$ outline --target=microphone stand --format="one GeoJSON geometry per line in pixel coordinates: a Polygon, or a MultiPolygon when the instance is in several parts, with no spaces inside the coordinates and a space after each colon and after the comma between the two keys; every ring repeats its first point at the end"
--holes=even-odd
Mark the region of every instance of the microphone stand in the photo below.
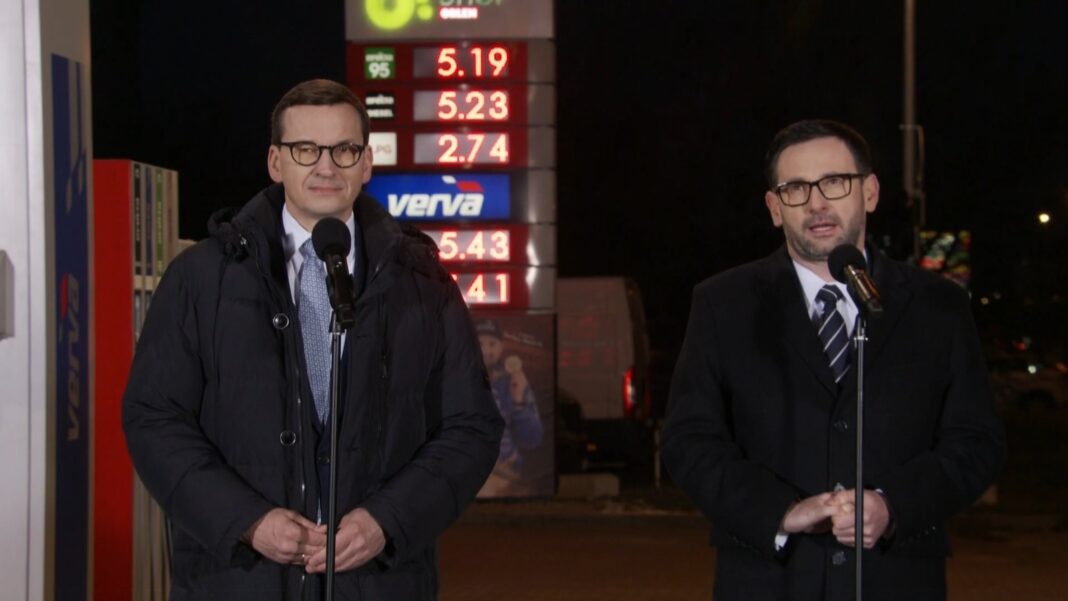
{"type": "Polygon", "coordinates": [[[857,370],[856,419],[856,457],[855,504],[855,534],[854,538],[856,571],[855,580],[855,601],[862,601],[863,590],[862,581],[863,523],[864,510],[863,461],[863,440],[864,422],[863,418],[864,394],[864,363],[867,321],[863,304],[858,314],[854,330],[854,342],[856,350],[857,370]]]}
{"type": "Polygon", "coordinates": [[[331,381],[329,418],[330,424],[329,490],[328,497],[328,527],[326,556],[325,601],[333,601],[335,566],[337,515],[337,453],[338,431],[338,399],[340,395],[340,364],[342,325],[339,321],[336,310],[332,314],[330,333],[331,337],[331,381]]]}
{"type": "Polygon", "coordinates": [[[328,530],[327,535],[325,589],[325,601],[333,601],[335,572],[337,516],[337,472],[339,415],[338,408],[341,391],[340,379],[341,340],[343,331],[350,329],[356,323],[352,296],[351,281],[343,255],[335,255],[324,258],[329,275],[326,279],[328,294],[331,300],[332,312],[330,329],[331,343],[331,376],[329,422],[330,449],[328,474],[329,484],[327,515],[328,530]]]}

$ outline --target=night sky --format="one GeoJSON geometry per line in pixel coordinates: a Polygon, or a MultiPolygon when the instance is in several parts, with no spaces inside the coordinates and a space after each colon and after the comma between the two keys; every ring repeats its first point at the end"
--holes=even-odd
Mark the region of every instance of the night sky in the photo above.
{"type": "MultiPolygon", "coordinates": [[[[661,0],[655,1],[561,0],[557,1],[558,247],[560,275],[630,275],[643,289],[659,374],[669,373],[684,328],[692,287],[704,278],[774,250],[783,241],[763,206],[762,160],[767,143],[780,127],[801,118],[834,118],[853,124],[871,142],[883,191],[878,211],[868,226],[874,241],[898,259],[907,257],[911,228],[901,184],[902,56],[903,0],[862,2],[847,0],[661,0]]],[[[917,2],[917,117],[925,129],[928,226],[941,230],[971,229],[975,307],[980,328],[992,346],[1021,335],[1036,336],[1036,350],[1063,352],[1068,332],[1064,302],[1068,268],[1059,259],[1068,249],[1068,39],[1064,35],[1068,4],[1057,0],[1009,2],[917,2]],[[996,292],[1002,299],[985,306],[977,301],[996,292]],[[1039,226],[1038,212],[1050,212],[1051,224],[1039,226]]],[[[205,237],[207,216],[217,207],[241,204],[269,182],[265,166],[271,107],[292,84],[315,76],[344,80],[344,7],[342,2],[220,1],[210,6],[184,2],[92,0],[94,144],[96,156],[133,158],[179,170],[181,181],[181,236],[205,237]]]]}

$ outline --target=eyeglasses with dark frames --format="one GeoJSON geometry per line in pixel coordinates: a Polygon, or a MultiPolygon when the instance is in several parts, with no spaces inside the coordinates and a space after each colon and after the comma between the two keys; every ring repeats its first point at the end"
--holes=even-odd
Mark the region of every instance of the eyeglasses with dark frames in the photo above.
{"type": "Polygon", "coordinates": [[[346,168],[354,166],[361,158],[366,146],[352,143],[344,142],[330,146],[324,145],[319,145],[309,141],[297,141],[295,142],[280,142],[278,146],[284,146],[289,148],[291,156],[296,163],[302,166],[311,166],[316,164],[319,160],[323,151],[328,151],[332,161],[338,168],[346,168]]]}
{"type": "Polygon", "coordinates": [[[852,190],[852,182],[854,178],[865,178],[869,173],[845,173],[827,175],[815,181],[807,181],[799,180],[782,183],[775,187],[774,191],[784,205],[793,207],[805,205],[809,202],[813,186],[817,187],[826,200],[836,200],[848,196],[852,190]]]}

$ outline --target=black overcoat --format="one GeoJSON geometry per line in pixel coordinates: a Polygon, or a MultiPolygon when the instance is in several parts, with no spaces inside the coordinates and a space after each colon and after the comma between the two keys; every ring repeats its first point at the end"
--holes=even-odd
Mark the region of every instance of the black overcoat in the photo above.
{"type": "MultiPolygon", "coordinates": [[[[306,382],[300,328],[288,284],[281,240],[282,186],[270,186],[238,212],[221,212],[212,218],[211,237],[180,254],[168,268],[154,295],[139,341],[123,401],[123,424],[131,457],[141,479],[173,523],[172,600],[207,599],[264,601],[302,599],[315,586],[299,567],[273,563],[240,540],[252,523],[273,507],[291,508],[315,520],[319,501],[316,471],[322,448],[322,434],[306,382]]],[[[337,575],[337,599],[433,600],[438,590],[435,539],[470,503],[494,464],[503,425],[487,383],[478,343],[459,290],[437,261],[434,245],[413,231],[403,229],[372,199],[362,195],[354,204],[362,243],[357,250],[357,321],[346,337],[338,469],[339,517],[360,505],[369,511],[389,537],[386,551],[363,567],[337,575]]]]}
{"type": "MultiPolygon", "coordinates": [[[[792,535],[784,551],[775,551],[775,537],[786,510],[795,501],[842,486],[852,489],[855,482],[856,368],[837,386],[806,308],[801,286],[785,247],[769,257],[710,278],[695,289],[687,333],[673,379],[663,443],[663,459],[671,475],[710,520],[717,557],[714,591],[716,600],[852,600],[855,586],[853,552],[829,535],[792,535]]],[[[940,276],[898,263],[871,249],[873,279],[882,294],[886,314],[870,324],[866,355],[865,438],[865,488],[884,490],[893,514],[895,533],[864,556],[865,600],[932,600],[945,598],[944,561],[950,550],[944,522],[974,501],[993,480],[1004,459],[1004,434],[994,408],[978,339],[964,291],[940,276]]]]}

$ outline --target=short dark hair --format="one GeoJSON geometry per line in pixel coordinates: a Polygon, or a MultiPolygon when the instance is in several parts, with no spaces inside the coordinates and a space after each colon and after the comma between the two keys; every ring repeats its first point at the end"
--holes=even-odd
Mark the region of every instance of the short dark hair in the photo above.
{"type": "Polygon", "coordinates": [[[765,156],[765,175],[770,190],[777,186],[777,162],[783,150],[791,146],[820,138],[830,137],[838,139],[845,143],[853,157],[858,172],[868,174],[873,170],[869,146],[865,139],[853,128],[843,123],[831,120],[802,120],[789,125],[781,130],[773,137],[765,156]]]}
{"type": "Polygon", "coordinates": [[[271,145],[279,145],[282,141],[282,120],[285,110],[291,107],[304,105],[325,106],[340,104],[347,104],[355,108],[359,117],[365,145],[369,141],[369,118],[368,113],[362,101],[347,87],[335,81],[324,79],[314,79],[299,83],[283,95],[274,108],[271,118],[271,145]]]}

